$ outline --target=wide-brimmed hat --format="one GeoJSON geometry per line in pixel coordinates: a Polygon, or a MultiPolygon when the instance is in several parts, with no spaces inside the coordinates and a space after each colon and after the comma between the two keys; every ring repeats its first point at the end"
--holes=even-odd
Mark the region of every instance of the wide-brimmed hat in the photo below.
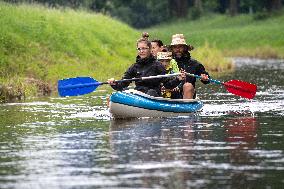
{"type": "Polygon", "coordinates": [[[174,34],[172,37],[172,39],[171,46],[178,45],[184,45],[188,46],[186,42],[185,38],[183,34],[174,34]]]}
{"type": "Polygon", "coordinates": [[[179,45],[183,45],[187,47],[189,51],[193,50],[195,48],[191,45],[188,45],[186,42],[185,38],[183,34],[174,34],[172,37],[172,41],[170,46],[173,47],[171,46],[179,45]]]}
{"type": "Polygon", "coordinates": [[[157,55],[157,59],[160,60],[171,60],[172,58],[172,52],[158,52],[157,55]]]}

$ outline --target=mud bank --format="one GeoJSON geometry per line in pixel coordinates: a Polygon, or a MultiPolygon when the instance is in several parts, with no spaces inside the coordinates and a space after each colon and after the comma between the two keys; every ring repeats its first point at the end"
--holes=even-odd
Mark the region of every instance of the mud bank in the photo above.
{"type": "Polygon", "coordinates": [[[22,101],[26,99],[27,93],[32,93],[36,96],[47,96],[51,95],[52,91],[53,91],[51,85],[48,83],[37,79],[31,78],[26,78],[19,84],[18,82],[17,84],[13,83],[4,84],[0,84],[0,103],[15,102],[17,102],[22,101]]]}

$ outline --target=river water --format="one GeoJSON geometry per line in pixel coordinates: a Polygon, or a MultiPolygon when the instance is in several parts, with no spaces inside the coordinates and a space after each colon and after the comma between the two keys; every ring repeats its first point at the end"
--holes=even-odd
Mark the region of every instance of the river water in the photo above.
{"type": "Polygon", "coordinates": [[[239,79],[257,84],[258,90],[256,97],[252,100],[243,99],[229,93],[220,85],[198,85],[199,98],[204,99],[204,107],[198,114],[186,117],[157,119],[112,120],[106,106],[106,92],[98,90],[91,95],[65,98],[32,99],[26,102],[5,104],[0,105],[0,189],[17,188],[21,189],[36,188],[170,188],[284,188],[284,182],[284,117],[284,62],[277,60],[235,59],[236,71],[226,76],[220,76],[215,78],[224,81],[232,79],[239,79]]]}

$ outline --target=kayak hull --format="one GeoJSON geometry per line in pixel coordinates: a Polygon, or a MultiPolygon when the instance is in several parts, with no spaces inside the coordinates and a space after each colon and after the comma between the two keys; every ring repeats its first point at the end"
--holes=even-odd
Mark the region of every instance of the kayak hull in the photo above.
{"type": "Polygon", "coordinates": [[[132,90],[127,90],[129,91],[117,92],[113,93],[110,97],[109,110],[113,118],[117,119],[126,118],[152,117],[166,117],[187,116],[191,115],[202,108],[203,104],[200,100],[196,99],[189,99],[185,100],[181,99],[167,99],[159,97],[154,97],[150,96],[138,91],[132,90]]]}

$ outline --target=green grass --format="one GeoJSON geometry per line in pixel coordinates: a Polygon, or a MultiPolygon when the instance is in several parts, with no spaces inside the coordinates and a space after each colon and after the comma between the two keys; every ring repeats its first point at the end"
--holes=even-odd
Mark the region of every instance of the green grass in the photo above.
{"type": "Polygon", "coordinates": [[[242,15],[234,17],[230,17],[222,15],[208,15],[196,20],[181,20],[153,27],[148,29],[148,32],[152,34],[153,37],[157,37],[169,44],[171,40],[171,35],[177,33],[181,33],[185,34],[188,43],[189,43],[196,47],[201,47],[208,43],[214,47],[215,47],[223,52],[225,56],[247,56],[265,58],[284,58],[284,37],[283,33],[284,29],[284,14],[277,14],[279,15],[274,15],[264,20],[255,20],[251,15],[242,15]]]}
{"type": "Polygon", "coordinates": [[[221,73],[219,72],[227,73],[234,70],[234,66],[231,61],[232,60],[224,58],[224,54],[213,45],[210,45],[210,44],[206,42],[204,45],[204,46],[196,48],[191,54],[191,56],[199,61],[203,64],[207,71],[212,72],[216,72],[221,73]]]}
{"type": "Polygon", "coordinates": [[[15,77],[30,77],[47,81],[54,85],[58,79],[69,77],[82,76],[86,75],[91,76],[101,80],[122,74],[125,70],[135,59],[135,46],[136,40],[140,37],[140,33],[126,25],[111,18],[100,14],[89,13],[85,11],[76,11],[68,9],[50,9],[36,5],[13,5],[0,2],[0,24],[1,28],[0,33],[0,82],[15,77]]]}
{"type": "MultiPolygon", "coordinates": [[[[35,84],[26,83],[28,77],[49,83],[56,92],[56,84],[59,79],[80,76],[91,76],[102,82],[112,77],[118,80],[128,67],[135,61],[136,53],[136,40],[141,37],[141,32],[134,29],[125,24],[107,16],[88,12],[83,10],[59,9],[52,9],[37,5],[17,5],[0,2],[0,85],[11,87],[16,91],[24,90],[26,96],[32,96],[36,94],[35,84]]],[[[166,44],[170,43],[172,34],[179,33],[184,33],[189,43],[196,47],[192,52],[193,57],[202,62],[209,71],[227,72],[233,67],[224,56],[284,57],[284,15],[277,15],[262,21],[255,21],[252,16],[240,16],[232,18],[218,15],[208,15],[194,21],[188,20],[180,20],[147,29],[151,39],[158,38],[162,39],[166,44]]]]}

